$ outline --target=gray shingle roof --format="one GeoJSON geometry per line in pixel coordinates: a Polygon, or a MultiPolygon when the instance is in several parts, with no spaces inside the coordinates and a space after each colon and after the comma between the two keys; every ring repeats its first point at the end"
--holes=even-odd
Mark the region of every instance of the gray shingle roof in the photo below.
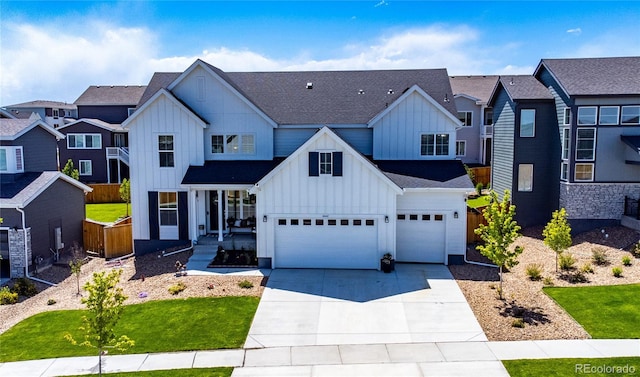
{"type": "Polygon", "coordinates": [[[507,92],[512,100],[525,100],[546,99],[553,100],[553,97],[547,88],[534,77],[529,75],[517,75],[515,76],[503,76],[499,78],[499,83],[507,92]]]}
{"type": "Polygon", "coordinates": [[[64,102],[53,101],[43,100],[37,100],[11,105],[5,106],[5,108],[13,108],[17,109],[24,108],[30,109],[31,108],[49,108],[66,109],[70,110],[78,108],[75,104],[71,104],[64,102]]]}
{"type": "Polygon", "coordinates": [[[640,95],[640,57],[615,57],[613,58],[592,58],[570,59],[542,59],[536,72],[536,76],[542,67],[546,67],[560,83],[570,96],[593,95],[640,95]]]}
{"type": "MultiPolygon", "coordinates": [[[[208,66],[219,75],[278,124],[364,124],[381,112],[395,101],[408,89],[416,84],[453,115],[457,114],[454,101],[445,102],[444,97],[452,98],[453,96],[446,69],[399,70],[345,71],[256,72],[224,72],[210,65],[208,66]],[[312,89],[307,89],[307,83],[312,83],[312,89]]],[[[140,106],[150,98],[161,88],[167,88],[181,73],[155,73],[138,106],[140,106]]]]}
{"type": "Polygon", "coordinates": [[[146,88],[146,86],[89,86],[78,98],[74,103],[77,105],[129,105],[134,106],[138,103],[146,88]]]}
{"type": "Polygon", "coordinates": [[[12,175],[12,179],[7,179],[0,181],[0,207],[6,208],[9,207],[22,207],[39,195],[43,189],[50,185],[58,179],[64,179],[74,186],[87,191],[91,191],[92,189],[77,181],[70,178],[65,178],[62,173],[55,171],[47,171],[40,173],[25,173],[12,175]]]}
{"type": "Polygon", "coordinates": [[[13,136],[17,134],[21,131],[32,125],[34,122],[33,120],[25,119],[0,119],[0,137],[4,137],[13,136]]]}
{"type": "MultiPolygon", "coordinates": [[[[107,130],[125,132],[129,130],[122,128],[121,124],[114,124],[103,121],[99,119],[91,118],[83,118],[76,121],[67,124],[57,129],[61,132],[65,129],[81,123],[88,124],[103,128],[107,130]]],[[[67,132],[69,131],[64,131],[67,132]]]]}
{"type": "Polygon", "coordinates": [[[469,95],[486,103],[489,99],[499,77],[496,75],[489,75],[487,76],[451,76],[450,81],[453,92],[454,95],[463,94],[469,95]]]}

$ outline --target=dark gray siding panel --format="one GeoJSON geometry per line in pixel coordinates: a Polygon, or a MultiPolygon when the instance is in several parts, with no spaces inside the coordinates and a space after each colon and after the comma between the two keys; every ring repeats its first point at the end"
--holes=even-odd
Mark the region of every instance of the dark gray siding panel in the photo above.
{"type": "Polygon", "coordinates": [[[290,155],[312,136],[317,132],[317,129],[283,129],[279,128],[274,130],[274,157],[286,157],[290,155]]]}
{"type": "Polygon", "coordinates": [[[0,218],[1,216],[3,221],[0,226],[4,227],[15,228],[22,228],[22,216],[17,210],[13,209],[6,208],[2,208],[0,218]]]}
{"type": "Polygon", "coordinates": [[[507,189],[513,191],[512,183],[513,171],[514,137],[514,124],[515,120],[514,113],[514,105],[509,99],[506,93],[502,90],[499,94],[495,102],[494,110],[494,127],[492,161],[492,187],[500,196],[507,189]]]}
{"type": "Polygon", "coordinates": [[[622,127],[600,127],[597,129],[596,144],[596,154],[595,177],[595,182],[640,182],[640,165],[626,164],[625,160],[638,160],[637,154],[621,140],[620,135],[640,135],[640,127],[633,127],[626,126],[622,127]]]}
{"type": "Polygon", "coordinates": [[[564,108],[572,106],[572,102],[570,98],[566,95],[558,83],[554,80],[552,76],[546,69],[542,69],[538,76],[538,80],[542,82],[542,84],[546,86],[554,97],[556,110],[557,120],[557,125],[562,125],[564,121],[564,108]]]}
{"type": "Polygon", "coordinates": [[[81,248],[83,244],[83,236],[82,223],[85,216],[85,196],[83,191],[75,186],[62,180],[58,179],[25,208],[26,222],[27,226],[31,227],[33,256],[42,256],[46,261],[50,261],[51,255],[49,248],[55,248],[55,241],[53,230],[57,225],[62,227],[62,240],[65,246],[65,250],[69,250],[76,242],[81,248]]]}
{"type": "Polygon", "coordinates": [[[119,124],[128,118],[128,108],[133,108],[137,106],[134,103],[133,105],[93,106],[82,105],[78,106],[78,118],[93,118],[102,120],[109,123],[119,124]]]}
{"type": "Polygon", "coordinates": [[[60,158],[61,168],[65,165],[68,159],[72,159],[75,168],[79,170],[79,160],[92,160],[92,175],[80,175],[79,180],[85,183],[104,183],[108,182],[107,172],[106,147],[111,147],[113,142],[112,132],[108,130],[85,123],[80,123],[60,130],[65,135],[77,133],[88,134],[100,134],[102,137],[102,149],[67,149],[67,139],[59,141],[60,158]]]}
{"type": "Polygon", "coordinates": [[[25,172],[32,172],[53,171],[57,170],[57,153],[56,148],[57,142],[55,136],[40,127],[35,127],[14,141],[10,142],[2,142],[2,145],[7,145],[22,146],[24,155],[24,166],[25,172]]]}

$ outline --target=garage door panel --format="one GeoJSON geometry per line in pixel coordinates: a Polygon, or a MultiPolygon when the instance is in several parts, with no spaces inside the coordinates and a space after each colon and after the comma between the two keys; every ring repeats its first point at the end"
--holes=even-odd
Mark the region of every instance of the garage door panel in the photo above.
{"type": "Polygon", "coordinates": [[[276,223],[275,236],[275,267],[280,268],[338,268],[373,269],[378,268],[379,259],[377,255],[377,224],[368,227],[364,219],[360,221],[360,225],[355,225],[352,219],[343,222],[339,219],[334,220],[336,225],[328,225],[329,219],[322,219],[322,225],[316,225],[316,219],[312,220],[310,225],[303,225],[305,220],[299,220],[297,225],[291,225],[291,219],[286,219],[286,226],[283,219],[276,223]]]}
{"type": "Polygon", "coordinates": [[[398,214],[396,232],[397,232],[396,255],[397,260],[403,262],[444,263],[445,247],[445,235],[446,227],[443,214],[408,212],[398,214]]]}

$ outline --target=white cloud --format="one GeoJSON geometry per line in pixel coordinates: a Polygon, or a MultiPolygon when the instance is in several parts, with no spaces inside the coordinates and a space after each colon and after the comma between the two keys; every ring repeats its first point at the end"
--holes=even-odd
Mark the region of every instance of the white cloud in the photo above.
{"type": "Polygon", "coordinates": [[[582,32],[581,28],[574,28],[572,29],[568,29],[566,32],[573,35],[580,35],[582,32]]]}
{"type": "Polygon", "coordinates": [[[632,33],[624,29],[619,29],[601,33],[590,39],[586,40],[574,50],[569,52],[569,57],[581,58],[588,57],[602,57],[625,56],[636,56],[640,55],[640,35],[632,33]]]}

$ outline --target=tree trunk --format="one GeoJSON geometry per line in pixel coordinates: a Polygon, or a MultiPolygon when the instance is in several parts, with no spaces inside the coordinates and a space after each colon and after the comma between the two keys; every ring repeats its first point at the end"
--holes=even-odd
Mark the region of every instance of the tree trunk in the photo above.
{"type": "Polygon", "coordinates": [[[500,280],[499,289],[499,296],[502,301],[503,298],[503,287],[502,283],[503,283],[502,275],[502,271],[503,269],[502,264],[499,268],[499,276],[500,280]]]}
{"type": "Polygon", "coordinates": [[[102,348],[99,348],[99,376],[101,377],[102,375],[102,348]]]}

